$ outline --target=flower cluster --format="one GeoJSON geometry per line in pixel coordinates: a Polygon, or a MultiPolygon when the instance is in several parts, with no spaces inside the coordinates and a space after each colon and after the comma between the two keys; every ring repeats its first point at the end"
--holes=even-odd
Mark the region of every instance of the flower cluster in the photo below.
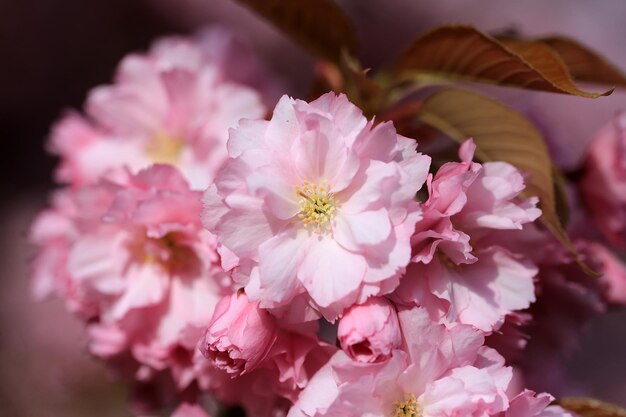
{"type": "MultiPolygon", "coordinates": [[[[392,122],[369,119],[343,94],[328,93],[310,102],[283,96],[266,120],[273,82],[261,77],[255,61],[230,34],[218,28],[191,39],[171,38],[157,42],[147,54],[128,55],[119,66],[114,83],[91,91],[83,114],[69,113],[52,129],[51,148],[62,159],[56,177],[65,186],[55,193],[51,207],[38,215],[30,235],[39,248],[33,267],[33,289],[38,297],[56,294],[86,323],[90,351],[137,385],[154,385],[149,403],[170,409],[175,417],[200,417],[216,410],[206,406],[208,396],[224,406],[241,406],[249,416],[501,417],[568,416],[569,412],[550,404],[554,397],[526,389],[513,377],[514,368],[529,382],[536,381],[539,363],[521,360],[527,350],[548,359],[559,355],[556,349],[588,319],[613,303],[626,303],[626,269],[598,237],[579,236],[579,252],[605,277],[595,282],[578,270],[573,257],[536,221],[541,215],[538,198],[526,196],[525,174],[507,162],[477,162],[472,138],[461,144],[458,162],[419,152],[417,140],[399,135],[392,122]],[[542,333],[558,340],[546,344],[542,333]]],[[[612,132],[603,132],[590,152],[588,172],[581,183],[584,197],[611,209],[611,216],[594,216],[607,241],[622,246],[626,227],[623,122],[612,132]]]]}

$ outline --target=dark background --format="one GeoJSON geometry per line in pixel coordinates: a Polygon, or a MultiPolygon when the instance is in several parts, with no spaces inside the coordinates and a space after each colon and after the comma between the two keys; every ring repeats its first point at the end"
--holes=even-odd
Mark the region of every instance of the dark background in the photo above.
{"type": "MultiPolygon", "coordinates": [[[[125,389],[84,352],[84,339],[80,325],[66,314],[58,300],[35,304],[28,297],[27,264],[31,251],[24,238],[33,214],[42,207],[52,186],[51,174],[56,161],[44,151],[49,126],[66,108],[79,108],[90,88],[109,81],[117,63],[127,52],[146,49],[154,37],[174,33],[188,33],[205,24],[217,22],[231,27],[249,42],[274,74],[284,79],[286,92],[304,97],[308,89],[312,59],[274,30],[229,0],[0,0],[0,181],[0,267],[0,415],[25,416],[125,416],[125,389]]],[[[534,35],[560,33],[573,36],[600,51],[626,70],[626,50],[622,41],[626,38],[626,2],[615,0],[599,2],[576,0],[505,2],[498,0],[440,0],[435,2],[400,0],[348,0],[338,1],[356,23],[364,65],[376,67],[392,58],[416,35],[434,24],[466,22],[485,30],[515,29],[534,35]]],[[[534,116],[549,137],[562,165],[575,165],[592,133],[607,122],[618,108],[626,108],[625,93],[592,100],[504,89],[501,97],[534,116]]],[[[569,360],[573,392],[594,395],[626,405],[626,315],[614,313],[593,322],[581,340],[581,349],[569,360]]]]}

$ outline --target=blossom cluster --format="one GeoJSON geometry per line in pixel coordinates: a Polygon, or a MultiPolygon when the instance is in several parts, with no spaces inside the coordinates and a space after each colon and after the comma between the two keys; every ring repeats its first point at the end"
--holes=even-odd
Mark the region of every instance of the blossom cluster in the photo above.
{"type": "Polygon", "coordinates": [[[399,135],[391,121],[369,119],[344,94],[327,93],[310,102],[284,96],[275,104],[276,86],[242,44],[224,29],[213,29],[192,38],[161,39],[147,53],[130,55],[121,62],[112,85],[98,87],[89,94],[84,113],[69,112],[53,128],[49,148],[61,158],[55,178],[63,185],[33,224],[30,237],[39,247],[33,266],[33,289],[38,298],[56,294],[86,325],[91,353],[105,361],[123,377],[158,394],[136,397],[143,415],[149,407],[163,407],[177,417],[199,417],[215,412],[215,405],[242,407],[249,416],[443,417],[462,416],[530,417],[571,415],[552,403],[553,396],[523,388],[541,387],[541,369],[556,358],[587,319],[613,304],[626,303],[626,269],[609,247],[626,247],[626,141],[624,116],[602,133],[589,152],[588,169],[571,197],[584,200],[598,228],[593,233],[583,213],[572,225],[578,251],[603,276],[598,279],[583,274],[570,253],[541,226],[538,198],[525,196],[527,175],[506,162],[476,162],[474,142],[469,137],[458,150],[458,160],[448,161],[421,153],[417,140],[399,135]]]}

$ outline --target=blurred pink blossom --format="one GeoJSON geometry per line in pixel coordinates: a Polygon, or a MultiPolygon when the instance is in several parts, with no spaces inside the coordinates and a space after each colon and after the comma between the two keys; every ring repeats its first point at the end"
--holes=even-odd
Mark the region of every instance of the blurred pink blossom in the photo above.
{"type": "Polygon", "coordinates": [[[239,119],[262,117],[266,111],[262,95],[256,88],[264,88],[267,83],[259,79],[260,70],[246,49],[226,30],[220,28],[200,33],[196,38],[171,37],[157,41],[147,54],[131,54],[124,58],[117,69],[114,85],[96,87],[90,93],[85,105],[86,116],[70,111],[53,129],[50,144],[51,150],[62,158],[56,176],[61,182],[80,185],[94,182],[109,169],[127,165],[133,172],[155,163],[173,163],[181,170],[194,189],[203,189],[208,185],[227,156],[225,145],[229,127],[236,125],[239,119]]]}
{"type": "Polygon", "coordinates": [[[207,368],[195,367],[189,357],[194,355],[197,341],[209,320],[221,295],[230,292],[230,278],[221,270],[213,236],[201,227],[199,217],[201,208],[200,193],[192,190],[179,172],[167,165],[155,165],[134,175],[123,169],[113,173],[96,184],[74,189],[63,190],[57,204],[39,217],[33,228],[33,240],[41,247],[35,262],[35,278],[39,283],[36,288],[46,288],[64,297],[70,308],[88,320],[91,352],[112,360],[119,356],[130,354],[138,364],[134,377],[140,380],[150,379],[156,372],[169,368],[181,390],[195,379],[204,380],[196,371],[206,372],[207,368]]]}
{"type": "Polygon", "coordinates": [[[622,249],[626,249],[626,115],[620,113],[612,122],[595,135],[589,146],[586,155],[584,175],[580,182],[580,186],[584,202],[596,225],[610,243],[622,249]]]}

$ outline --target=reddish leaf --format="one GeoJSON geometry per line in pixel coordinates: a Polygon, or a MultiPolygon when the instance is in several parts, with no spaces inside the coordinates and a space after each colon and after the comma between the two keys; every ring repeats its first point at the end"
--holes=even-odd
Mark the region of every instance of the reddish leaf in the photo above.
{"type": "Polygon", "coordinates": [[[612,64],[606,60],[601,56],[585,46],[573,40],[562,37],[547,37],[539,40],[555,50],[568,67],[573,77],[581,81],[611,85],[626,86],[626,75],[612,64]]]}
{"type": "Polygon", "coordinates": [[[548,46],[538,43],[512,42],[506,45],[470,26],[443,26],[433,30],[418,38],[398,60],[395,66],[396,73],[402,78],[409,79],[426,75],[436,79],[449,81],[462,80],[495,84],[551,92],[561,93],[590,98],[611,94],[612,90],[602,93],[591,93],[580,90],[573,81],[563,60],[548,46]]]}
{"type": "Polygon", "coordinates": [[[546,45],[556,52],[568,68],[570,73],[573,78],[579,81],[616,86],[626,86],[626,75],[603,57],[588,47],[574,40],[565,37],[557,36],[526,40],[515,37],[502,36],[497,39],[506,45],[512,42],[522,42],[546,45]]]}

